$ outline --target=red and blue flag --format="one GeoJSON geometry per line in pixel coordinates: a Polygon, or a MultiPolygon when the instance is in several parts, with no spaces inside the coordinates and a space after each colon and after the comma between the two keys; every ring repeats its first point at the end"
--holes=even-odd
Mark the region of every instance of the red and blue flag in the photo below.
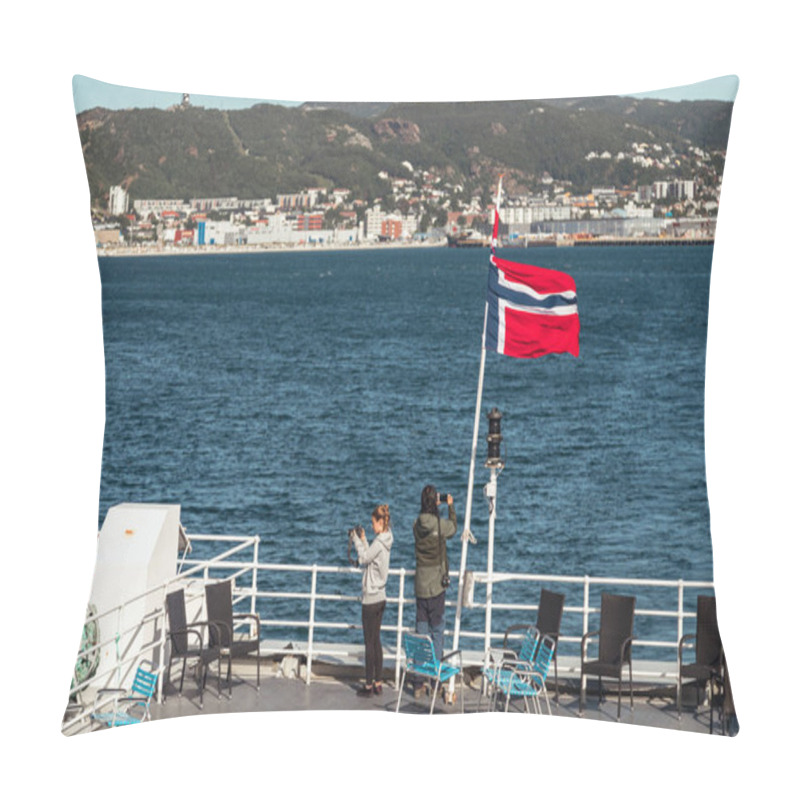
{"type": "Polygon", "coordinates": [[[530,265],[514,263],[498,257],[492,252],[487,295],[487,322],[485,348],[505,355],[520,358],[535,358],[551,353],[570,353],[577,358],[579,354],[579,322],[575,281],[566,273],[530,265]]]}

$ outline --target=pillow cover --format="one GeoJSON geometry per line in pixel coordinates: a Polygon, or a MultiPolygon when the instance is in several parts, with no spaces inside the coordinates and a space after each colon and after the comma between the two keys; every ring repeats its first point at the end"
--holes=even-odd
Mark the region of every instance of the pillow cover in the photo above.
{"type": "Polygon", "coordinates": [[[703,444],[703,390],[709,282],[718,205],[736,78],[722,79],[714,100],[671,100],[619,96],[470,103],[279,103],[144,92],[75,76],[74,91],[103,290],[106,404],[97,561],[64,730],[69,733],[199,712],[324,707],[455,713],[482,710],[499,699],[520,709],[736,733],[737,722],[716,623],[703,444]],[[506,652],[527,642],[518,626],[538,628],[529,666],[514,669],[506,652]],[[433,638],[427,666],[413,662],[414,631],[433,638]],[[443,682],[437,664],[449,650],[460,650],[443,682]],[[602,703],[600,676],[612,677],[612,696],[602,703]]]}

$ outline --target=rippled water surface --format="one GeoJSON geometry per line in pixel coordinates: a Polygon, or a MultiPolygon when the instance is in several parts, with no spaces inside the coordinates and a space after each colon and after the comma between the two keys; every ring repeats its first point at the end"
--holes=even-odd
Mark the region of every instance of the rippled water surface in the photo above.
{"type": "MultiPolygon", "coordinates": [[[[391,565],[413,567],[412,526],[423,484],[430,482],[453,494],[463,520],[480,355],[488,250],[402,249],[100,259],[106,360],[107,412],[101,487],[100,524],[109,506],[122,502],[179,502],[183,524],[193,533],[260,534],[262,561],[346,564],[346,528],[367,521],[376,503],[390,503],[395,540],[391,565]]],[[[486,412],[494,405],[502,411],[506,467],[499,477],[495,569],[514,571],[710,580],[712,562],[704,463],[703,408],[708,295],[712,248],[703,247],[547,248],[504,252],[506,257],[568,271],[577,280],[582,353],[523,361],[487,353],[479,458],[485,455],[486,412]]],[[[471,549],[469,568],[485,568],[488,508],[481,491],[489,472],[478,463],[472,528],[479,544],[471,549]]]]}

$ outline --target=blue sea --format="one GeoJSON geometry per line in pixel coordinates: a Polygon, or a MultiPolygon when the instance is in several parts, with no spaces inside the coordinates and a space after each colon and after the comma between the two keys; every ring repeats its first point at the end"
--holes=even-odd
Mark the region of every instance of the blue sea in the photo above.
{"type": "MultiPolygon", "coordinates": [[[[259,534],[261,561],[347,565],[346,529],[358,523],[367,527],[373,506],[389,503],[395,540],[391,566],[414,568],[412,526],[426,482],[453,495],[460,522],[464,517],[480,358],[488,249],[391,248],[368,250],[101,258],[107,408],[99,512],[100,525],[109,507],[122,502],[180,503],[182,522],[190,533],[259,534]]],[[[525,361],[487,352],[472,524],[478,544],[470,548],[468,568],[485,569],[488,509],[484,496],[487,413],[494,406],[501,411],[505,467],[498,479],[495,570],[549,574],[712,580],[712,560],[704,456],[704,378],[711,247],[625,247],[507,249],[502,256],[569,272],[576,280],[581,324],[581,356],[555,355],[525,361]]],[[[460,545],[450,546],[450,568],[458,568],[460,545]]]]}

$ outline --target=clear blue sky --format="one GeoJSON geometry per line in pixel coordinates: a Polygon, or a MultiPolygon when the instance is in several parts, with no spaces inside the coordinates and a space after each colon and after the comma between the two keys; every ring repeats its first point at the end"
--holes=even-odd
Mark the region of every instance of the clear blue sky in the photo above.
{"type": "Polygon", "coordinates": [[[661,99],[674,101],[687,100],[702,100],[706,99],[731,101],[735,99],[739,82],[738,77],[733,75],[726,76],[700,82],[684,86],[673,87],[655,91],[639,93],[629,95],[635,97],[661,99]]]}
{"type": "MultiPolygon", "coordinates": [[[[73,93],[77,113],[98,106],[113,109],[140,107],[166,108],[181,102],[182,93],[153,91],[109,84],[76,74],[73,79],[73,93]]],[[[633,94],[629,96],[655,98],[674,101],[708,99],[734,101],[738,86],[738,77],[726,76],[685,86],[668,88],[663,90],[633,94]]],[[[272,100],[191,94],[190,100],[193,105],[221,109],[236,109],[247,108],[258,102],[282,103],[288,105],[297,105],[299,101],[272,100]]]]}

